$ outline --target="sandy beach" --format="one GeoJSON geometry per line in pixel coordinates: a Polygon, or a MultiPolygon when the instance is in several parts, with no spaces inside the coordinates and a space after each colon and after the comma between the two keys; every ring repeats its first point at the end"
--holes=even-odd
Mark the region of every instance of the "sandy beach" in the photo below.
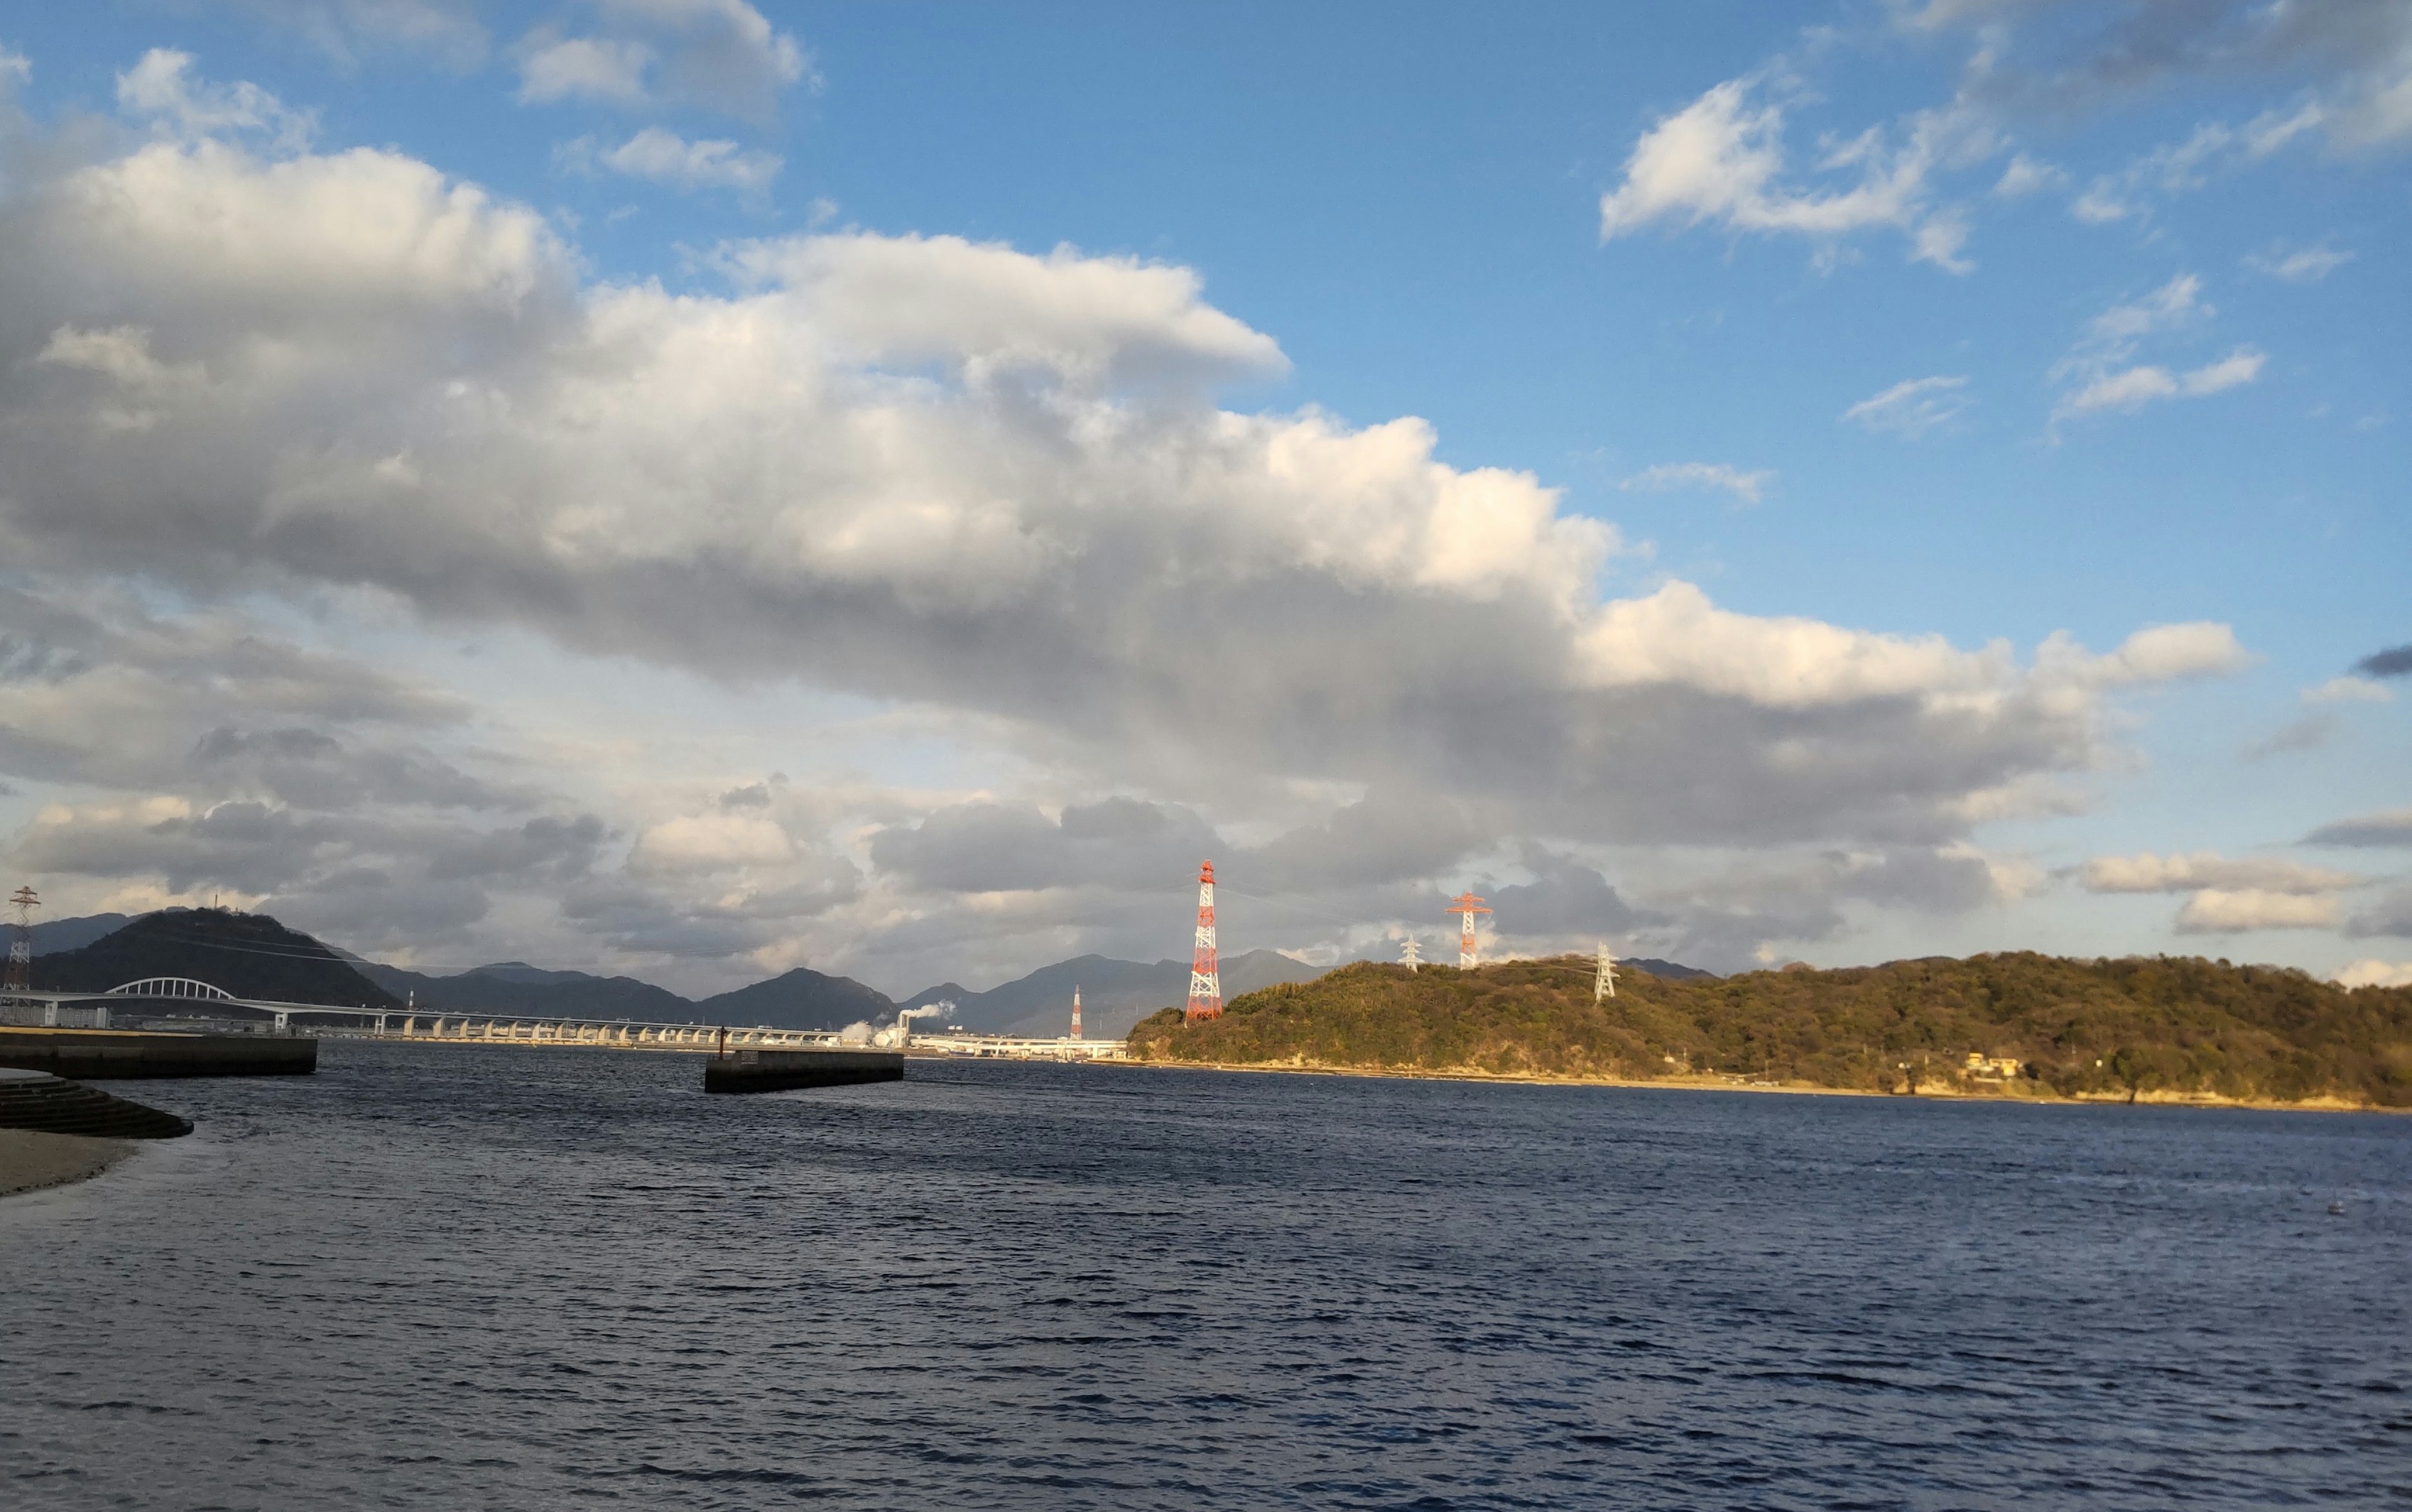
{"type": "Polygon", "coordinates": [[[134,1153],[138,1147],[134,1141],[22,1130],[0,1129],[0,1197],[22,1192],[81,1181],[98,1174],[134,1153]]]}

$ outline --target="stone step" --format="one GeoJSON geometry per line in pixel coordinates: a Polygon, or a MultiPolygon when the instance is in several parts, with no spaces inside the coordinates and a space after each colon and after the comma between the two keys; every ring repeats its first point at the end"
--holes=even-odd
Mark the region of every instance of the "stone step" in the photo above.
{"type": "Polygon", "coordinates": [[[193,1124],[181,1117],[46,1073],[0,1068],[0,1127],[121,1138],[163,1138],[190,1134],[193,1124]]]}

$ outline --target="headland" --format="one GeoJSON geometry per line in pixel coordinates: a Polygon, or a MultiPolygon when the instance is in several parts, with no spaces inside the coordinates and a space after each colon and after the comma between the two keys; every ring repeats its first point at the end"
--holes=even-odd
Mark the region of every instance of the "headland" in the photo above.
{"type": "Polygon", "coordinates": [[[1585,957],[1514,961],[1467,969],[1355,963],[1309,983],[1278,986],[1234,999],[1222,1016],[1192,1022],[1171,1008],[1138,1024],[1127,1042],[1134,1063],[1299,1072],[1527,1082],[2052,1102],[2117,1102],[2330,1109],[2412,1109],[2412,989],[2343,989],[2299,972],[2184,958],[2081,961],[2025,954],[1929,959],[1832,971],[1800,968],[1677,981],[1626,970],[1609,995],[1585,957]]]}

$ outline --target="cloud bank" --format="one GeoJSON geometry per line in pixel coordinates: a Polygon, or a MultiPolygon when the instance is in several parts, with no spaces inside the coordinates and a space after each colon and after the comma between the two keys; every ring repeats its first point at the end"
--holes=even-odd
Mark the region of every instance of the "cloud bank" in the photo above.
{"type": "MultiPolygon", "coordinates": [[[[1529,472],[1442,463],[1429,424],[1227,408],[1222,396],[1286,371],[1277,342],[1210,302],[1193,271],[1125,257],[864,231],[727,244],[698,288],[596,281],[543,216],[393,150],[317,150],[209,107],[169,133],[50,165],[0,198],[0,519],[17,550],[11,612],[36,626],[74,621],[66,605],[110,595],[65,661],[49,629],[12,641],[9,772],[77,789],[17,840],[20,864],[182,891],[216,885],[290,904],[304,920],[368,919],[381,892],[431,934],[528,910],[619,951],[772,963],[858,953],[926,962],[970,937],[1052,950],[1128,917],[1139,878],[1183,873],[1208,846],[1248,859],[1263,890],[1380,927],[1477,873],[1533,893],[1533,917],[1610,920],[1718,952],[1840,929],[1846,904],[1947,895],[1981,907],[2008,874],[1968,847],[1972,828],[2108,759],[2108,702],[2122,689],[2231,670],[2244,653],[2223,624],[2155,625],[2100,654],[2056,636],[2031,653],[1726,609],[1681,580],[1618,595],[1602,588],[1621,538],[1529,472]],[[622,658],[741,697],[811,690],[911,715],[1004,772],[1047,773],[1022,792],[916,792],[901,782],[730,785],[600,811],[541,764],[476,746],[485,724],[435,693],[224,631],[252,604],[369,605],[428,636],[507,629],[575,658],[622,658]],[[1713,874],[1628,905],[1599,872],[1601,846],[1829,850],[1856,859],[1713,874]],[[241,707],[179,703],[178,676],[241,707]],[[118,750],[101,733],[122,718],[153,733],[118,750]]],[[[1816,226],[1874,213],[1894,169],[1870,168],[1873,200],[1803,200],[1759,173],[1716,213],[1816,226]]],[[[1705,117],[1714,161],[1765,151],[1775,121],[1734,99],[1705,117]]],[[[1673,159],[1648,171],[1630,214],[1692,204],[1673,159]]],[[[668,53],[615,76],[605,49],[591,78],[665,88],[668,53]]],[[[182,99],[241,102],[175,66],[182,99]]],[[[1751,495],[1765,474],[1699,478],[1751,495]]]]}

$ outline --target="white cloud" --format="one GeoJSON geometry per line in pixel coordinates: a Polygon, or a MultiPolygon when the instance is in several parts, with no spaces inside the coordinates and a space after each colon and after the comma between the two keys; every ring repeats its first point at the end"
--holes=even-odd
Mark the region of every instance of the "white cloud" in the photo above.
{"type": "Polygon", "coordinates": [[[316,132],[312,114],[289,110],[271,93],[249,81],[217,86],[196,79],[191,72],[192,55],[168,49],[152,49],[129,70],[117,76],[116,95],[120,110],[127,115],[152,119],[161,129],[188,139],[237,132],[259,132],[272,139],[279,147],[299,148],[316,132]]]}
{"type": "Polygon", "coordinates": [[[2241,889],[2251,892],[2304,896],[2331,893],[2361,886],[2367,879],[2355,874],[2274,858],[2227,859],[2209,851],[2188,855],[2107,857],[2089,859],[2080,872],[2087,890],[2105,893],[2198,891],[2203,889],[2241,889]]]}
{"type": "Polygon", "coordinates": [[[2371,987],[2394,988],[2412,986],[2412,962],[2390,962],[2376,959],[2364,959],[2350,963],[2334,974],[2332,979],[2340,985],[2349,989],[2371,987]]]}
{"type": "Polygon", "coordinates": [[[2067,182],[2066,172],[2058,167],[2021,153],[2015,154],[1995,185],[1993,194],[2005,198],[2018,198],[2063,185],[2067,182]]]}
{"type": "Polygon", "coordinates": [[[1757,79],[1738,79],[1716,85],[1683,110],[1661,119],[1639,139],[1625,166],[1623,182],[1600,200],[1603,242],[1663,221],[1691,228],[1713,223],[1735,232],[1795,234],[1830,242],[1866,228],[1890,228],[1911,237],[1913,260],[1927,260],[1954,272],[1967,272],[1975,266],[1959,257],[1967,233],[1960,217],[1930,204],[1930,176],[1943,161],[1967,145],[1971,125],[1950,111],[1924,112],[1906,118],[1898,146],[1878,127],[1827,151],[1816,163],[1820,171],[1846,176],[1840,187],[1799,188],[1787,184],[1783,105],[1759,99],[1764,85],[1757,79]]]}
{"type": "Polygon", "coordinates": [[[2241,347],[2215,362],[2180,374],[2162,367],[2144,365],[2101,374],[2057,403],[2054,415],[2063,418],[2101,411],[2132,411],[2157,400],[2212,395],[2256,380],[2266,361],[2265,355],[2250,347],[2241,347]]]}
{"type": "Polygon", "coordinates": [[[1629,491],[1659,492],[1686,489],[1713,489],[1727,491],[1744,503],[1761,503],[1764,491],[1776,476],[1772,470],[1745,471],[1728,464],[1687,462],[1655,464],[1622,480],[1620,488],[1629,491]]]}
{"type": "Polygon", "coordinates": [[[2311,896],[2254,889],[2208,889],[2197,893],[2180,909],[2175,927],[2181,933],[2226,933],[2269,930],[2333,929],[2340,923],[2341,914],[2337,900],[2330,896],[2311,896]]]}
{"type": "Polygon", "coordinates": [[[2215,309],[2200,300],[2202,281],[2197,274],[2179,274],[2140,301],[2113,306],[2090,321],[2081,351],[2104,361],[2116,360],[2131,354],[2141,337],[2215,315],[2215,309]]]}
{"type": "Polygon", "coordinates": [[[2200,298],[2201,279],[2194,274],[2179,274],[2143,299],[2111,307],[2090,322],[2083,337],[2052,371],[2054,380],[2075,380],[2054,404],[2054,421],[2104,411],[2127,412],[2161,400],[2211,395],[2256,381],[2266,363],[2266,355],[2250,346],[2239,346],[2214,361],[2183,372],[2157,364],[2120,366],[2135,355],[2145,339],[2209,319],[2217,312],[2200,298]]]}
{"type": "Polygon", "coordinates": [[[2096,657],[2058,632],[2039,648],[2036,658],[2037,673],[2067,685],[2108,686],[2154,683],[2224,674],[2242,669],[2254,660],[2236,640],[2230,626],[2208,621],[2146,627],[2132,634],[2114,651],[2096,657]]]}
{"type": "Polygon", "coordinates": [[[2098,182],[2070,203],[2070,212],[2075,218],[2091,225],[2106,225],[2124,219],[2133,213],[2131,207],[2113,193],[2108,184],[2098,182]]]}
{"type": "Polygon", "coordinates": [[[2387,703],[2392,700],[2393,691],[2382,683],[2357,676],[2339,676],[2304,690],[2302,695],[2303,702],[2314,704],[2347,702],[2387,703]]]}
{"type": "Polygon", "coordinates": [[[1850,406],[1840,418],[1858,422],[1871,431],[1891,433],[1912,440],[1950,423],[1973,403],[1964,392],[1967,376],[1936,375],[1905,381],[1850,406]]]}
{"type": "Polygon", "coordinates": [[[638,840],[631,864],[640,869],[658,872],[712,872],[755,865],[773,865],[792,859],[796,850],[785,829],[772,818],[745,815],[715,814],[670,818],[647,829],[638,840]]]}
{"type": "Polygon", "coordinates": [[[2356,257],[2356,254],[2323,246],[2305,247],[2290,249],[2281,242],[2263,253],[2250,255],[2243,259],[2245,266],[2283,281],[2300,283],[2316,282],[2356,257]]]}
{"type": "Polygon", "coordinates": [[[518,44],[523,103],[578,100],[631,108],[686,106],[764,124],[773,117],[782,93],[810,79],[810,61],[802,46],[743,0],[600,0],[593,8],[593,30],[572,34],[556,25],[539,26],[518,44]]]}
{"type": "Polygon", "coordinates": [[[768,189],[784,164],[779,154],[765,151],[742,149],[736,141],[721,139],[688,140],[660,127],[645,127],[617,147],[604,151],[592,138],[581,139],[566,147],[562,157],[571,168],[604,169],[629,177],[684,189],[725,187],[756,194],[768,189]]]}
{"type": "Polygon", "coordinates": [[[522,83],[518,98],[526,103],[546,103],[573,99],[625,105],[641,105],[649,99],[644,75],[654,60],[652,49],[640,42],[589,37],[548,37],[525,46],[521,62],[522,83]]]}
{"type": "Polygon", "coordinates": [[[1223,407],[1217,389],[1285,371],[1279,345],[1211,303],[1194,271],[1059,248],[1036,254],[949,237],[803,235],[719,248],[720,287],[596,283],[540,216],[396,153],[359,150],[273,158],[210,139],[154,141],[51,173],[0,207],[0,528],[52,595],[10,646],[62,644],[57,608],[113,593],[181,603],[188,619],[264,603],[474,677],[457,642],[525,642],[531,675],[496,681],[483,720],[591,678],[598,711],[543,732],[272,710],[195,726],[228,684],[306,683],[318,699],[382,685],[226,644],[219,660],[118,676],[175,629],[87,639],[102,673],[10,684],[0,703],[0,776],[90,789],[22,855],[113,887],[216,882],[366,931],[378,873],[433,931],[493,930],[485,907],[625,959],[933,962],[949,950],[1028,966],[1144,927],[1163,901],[1075,885],[975,900],[875,855],[868,837],[984,798],[1050,812],[1071,851],[1094,842],[1068,815],[1136,794],[1179,840],[1243,835],[1257,864],[1317,888],[1316,858],[1356,858],[1331,910],[1372,919],[1426,917],[1439,873],[1481,844],[1841,849],[1871,862],[1799,868],[1795,891],[1670,898],[1655,928],[1725,948],[1838,930],[1837,897],[1975,908],[2020,881],[1962,844],[1972,825],[2103,764],[2117,747],[2116,689],[2226,670],[2243,655],[2225,625],[2157,625],[2102,655],[2054,636],[2034,653],[1741,611],[1680,580],[1620,598],[1599,587],[1621,539],[1530,473],[1444,463],[1428,423],[1223,407]],[[911,727],[871,759],[831,755],[827,780],[778,787],[722,753],[732,741],[816,741],[829,704],[911,727]],[[673,745],[704,772],[621,784],[597,752],[673,745]],[[885,788],[845,772],[961,765],[947,791],[885,788]],[[686,739],[683,708],[718,697],[728,724],[686,739]],[[155,833],[125,815],[163,796],[189,806],[155,833]],[[137,750],[61,733],[138,728],[137,750]],[[491,878],[448,896],[446,873],[491,878]]]}

